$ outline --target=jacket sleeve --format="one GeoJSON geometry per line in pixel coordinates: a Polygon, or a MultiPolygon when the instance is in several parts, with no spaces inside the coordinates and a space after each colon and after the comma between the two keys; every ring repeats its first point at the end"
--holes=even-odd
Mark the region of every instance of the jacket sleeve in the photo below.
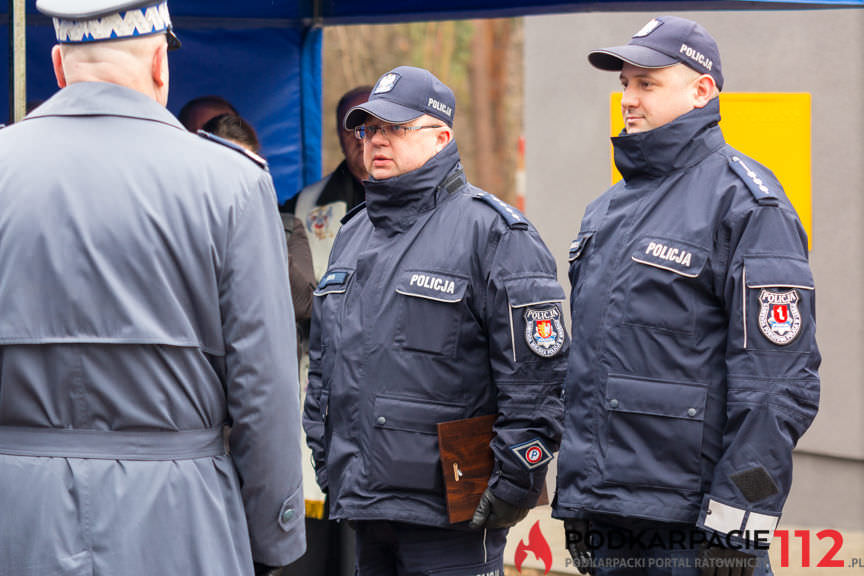
{"type": "Polygon", "coordinates": [[[228,235],[219,281],[223,336],[226,350],[226,390],[229,415],[233,423],[230,439],[231,454],[240,478],[253,558],[256,562],[276,566],[289,564],[305,552],[304,507],[301,472],[299,392],[294,318],[292,309],[284,235],[276,208],[275,193],[269,174],[262,172],[257,182],[251,182],[246,193],[228,213],[228,235]]]}
{"type": "Polygon", "coordinates": [[[322,367],[323,349],[320,318],[322,299],[316,296],[313,303],[310,333],[308,382],[306,392],[303,416],[303,427],[306,433],[307,444],[311,450],[318,483],[322,491],[327,492],[328,487],[326,461],[325,426],[328,402],[327,395],[323,392],[322,379],[322,367]]]}
{"type": "Polygon", "coordinates": [[[721,289],[728,315],[726,414],[722,454],[715,467],[710,487],[703,499],[698,522],[699,527],[724,536],[731,543],[741,544],[748,536],[752,542],[757,536],[767,545],[779,520],[792,480],[792,452],[798,440],[811,423],[818,409],[820,356],[815,339],[815,309],[814,284],[808,261],[807,237],[793,209],[788,204],[757,206],[728,227],[729,261],[721,289]]]}
{"type": "Polygon", "coordinates": [[[305,227],[299,219],[293,216],[293,229],[287,243],[290,267],[289,272],[293,305],[296,321],[303,324],[310,320],[315,283],[312,256],[305,227]]]}
{"type": "Polygon", "coordinates": [[[496,496],[516,506],[529,507],[535,505],[545,482],[546,469],[560,443],[563,413],[562,390],[569,340],[564,326],[562,304],[566,295],[557,280],[554,260],[534,228],[510,228],[503,233],[495,251],[488,277],[486,303],[490,364],[497,395],[498,417],[495,424],[492,445],[495,463],[490,485],[496,496]]]}

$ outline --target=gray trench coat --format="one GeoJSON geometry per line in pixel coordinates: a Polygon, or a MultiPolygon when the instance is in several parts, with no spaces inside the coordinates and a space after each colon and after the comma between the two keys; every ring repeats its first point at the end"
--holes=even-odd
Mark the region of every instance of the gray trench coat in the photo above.
{"type": "Polygon", "coordinates": [[[269,172],[239,152],[188,133],[167,110],[142,94],[113,84],[83,82],[66,87],[21,122],[0,132],[0,379],[0,576],[251,575],[253,560],[274,565],[289,563],[304,552],[295,332],[283,235],[269,172]],[[233,425],[228,456],[222,433],[224,423],[233,425]]]}

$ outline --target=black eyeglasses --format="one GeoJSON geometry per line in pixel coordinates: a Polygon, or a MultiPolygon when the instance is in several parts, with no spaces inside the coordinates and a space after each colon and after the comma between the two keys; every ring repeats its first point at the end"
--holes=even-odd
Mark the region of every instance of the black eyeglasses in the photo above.
{"type": "Polygon", "coordinates": [[[364,125],[358,126],[353,129],[354,135],[358,140],[370,140],[379,132],[386,138],[402,138],[410,132],[414,132],[425,129],[442,128],[443,125],[408,126],[399,124],[384,124],[382,125],[364,125]]]}

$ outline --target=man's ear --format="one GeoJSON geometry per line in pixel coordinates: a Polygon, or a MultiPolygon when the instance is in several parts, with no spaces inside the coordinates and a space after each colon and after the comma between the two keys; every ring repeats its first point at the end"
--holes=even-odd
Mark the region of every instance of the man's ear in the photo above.
{"type": "Polygon", "coordinates": [[[695,81],[694,88],[694,101],[693,103],[695,108],[703,108],[715,95],[717,93],[715,80],[710,74],[703,74],[695,81]]]}
{"type": "Polygon", "coordinates": [[[436,153],[441,151],[451,141],[453,136],[452,129],[445,125],[445,129],[438,132],[436,139],[436,153]]]}
{"type": "Polygon", "coordinates": [[[51,53],[54,72],[57,80],[58,87],[62,89],[67,86],[65,71],[63,67],[62,53],[60,45],[55,45],[52,49],[52,53],[51,53]]]}
{"type": "Polygon", "coordinates": [[[152,58],[151,67],[151,74],[153,82],[158,88],[162,88],[165,84],[167,80],[168,69],[167,68],[167,44],[162,43],[154,53],[152,58]]]}

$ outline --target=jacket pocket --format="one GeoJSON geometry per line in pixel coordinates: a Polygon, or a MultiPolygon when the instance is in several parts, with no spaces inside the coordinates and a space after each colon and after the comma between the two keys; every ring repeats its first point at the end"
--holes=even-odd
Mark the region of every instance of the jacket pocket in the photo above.
{"type": "Polygon", "coordinates": [[[707,388],[697,385],[636,378],[610,374],[607,384],[605,402],[607,412],[606,451],[603,469],[604,479],[607,483],[653,486],[690,490],[699,490],[701,486],[701,452],[707,388]]]}
{"type": "Polygon", "coordinates": [[[322,330],[322,369],[326,378],[332,373],[334,332],[336,328],[341,326],[345,315],[346,295],[351,286],[354,270],[346,268],[330,268],[324,274],[313,292],[314,298],[313,306],[318,307],[320,311],[319,316],[320,325],[331,327],[331,330],[322,330]]]}
{"type": "Polygon", "coordinates": [[[575,261],[581,258],[591,239],[595,233],[594,231],[580,231],[576,239],[571,242],[568,254],[568,262],[572,264],[575,261]]]}
{"type": "Polygon", "coordinates": [[[443,482],[437,436],[437,423],[463,418],[464,409],[462,405],[433,402],[426,399],[414,399],[378,396],[375,401],[373,432],[370,455],[370,483],[377,489],[397,489],[443,493],[443,482]]]}
{"type": "Polygon", "coordinates": [[[643,237],[636,243],[627,272],[629,279],[629,290],[626,304],[625,323],[675,332],[690,333],[694,330],[696,292],[701,289],[698,279],[707,261],[707,251],[681,241],[655,237],[643,237]]]}
{"type": "Polygon", "coordinates": [[[456,356],[460,329],[464,306],[462,304],[467,290],[468,282],[467,278],[446,273],[413,270],[403,272],[396,285],[395,291],[400,295],[397,300],[400,307],[394,340],[396,344],[406,350],[450,357],[456,356]]]}

